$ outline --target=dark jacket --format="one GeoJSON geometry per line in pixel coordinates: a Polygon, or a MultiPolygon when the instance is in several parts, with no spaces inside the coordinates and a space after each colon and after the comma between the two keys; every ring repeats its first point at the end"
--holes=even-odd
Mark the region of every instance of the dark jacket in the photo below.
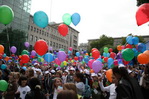
{"type": "Polygon", "coordinates": [[[39,95],[38,93],[38,96],[34,94],[36,93],[33,91],[31,91],[27,93],[25,97],[25,99],[46,99],[46,98],[43,92],[41,90],[39,95]]]}
{"type": "Polygon", "coordinates": [[[129,78],[129,80],[122,79],[120,80],[118,85],[116,89],[117,94],[117,98],[115,99],[144,99],[139,85],[137,81],[133,78],[129,78]]]}

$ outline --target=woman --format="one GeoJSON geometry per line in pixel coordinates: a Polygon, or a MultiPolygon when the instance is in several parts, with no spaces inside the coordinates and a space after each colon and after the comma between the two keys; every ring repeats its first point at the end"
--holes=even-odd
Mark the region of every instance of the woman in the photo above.
{"type": "Polygon", "coordinates": [[[112,69],[113,75],[115,76],[118,81],[117,88],[116,87],[116,92],[117,94],[116,99],[144,99],[139,85],[137,81],[133,78],[131,78],[128,74],[128,72],[126,68],[124,67],[115,67],[113,68],[112,69]]]}
{"type": "Polygon", "coordinates": [[[57,98],[58,99],[78,99],[77,94],[72,90],[64,90],[60,92],[59,91],[57,98]]]}

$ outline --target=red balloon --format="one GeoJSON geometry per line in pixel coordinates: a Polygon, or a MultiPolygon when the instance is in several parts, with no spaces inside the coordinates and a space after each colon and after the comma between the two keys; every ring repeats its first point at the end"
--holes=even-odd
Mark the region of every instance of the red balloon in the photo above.
{"type": "Polygon", "coordinates": [[[100,54],[101,53],[97,50],[94,50],[92,53],[92,57],[95,59],[99,58],[100,54]]]}
{"type": "Polygon", "coordinates": [[[66,36],[68,33],[68,26],[64,24],[60,24],[58,27],[58,31],[62,36],[66,36]]]}
{"type": "Polygon", "coordinates": [[[45,54],[48,50],[48,46],[46,42],[47,41],[42,40],[38,40],[38,42],[37,40],[34,46],[34,48],[37,54],[41,56],[45,54]]]}
{"type": "Polygon", "coordinates": [[[96,48],[92,48],[91,52],[92,52],[96,50],[98,51],[98,49],[96,48]]]}
{"type": "Polygon", "coordinates": [[[106,63],[108,61],[108,57],[105,57],[103,58],[106,63]]]}
{"type": "Polygon", "coordinates": [[[118,60],[114,60],[114,65],[117,66],[118,66],[118,60]]]}
{"type": "Polygon", "coordinates": [[[109,48],[109,52],[112,52],[114,50],[111,48],[109,48]]]}
{"type": "Polygon", "coordinates": [[[136,17],[137,25],[139,26],[149,21],[149,3],[145,3],[140,6],[139,7],[136,13],[136,17]]]}
{"type": "Polygon", "coordinates": [[[23,63],[28,63],[29,61],[29,56],[25,54],[23,56],[22,54],[21,61],[23,63]]]}
{"type": "Polygon", "coordinates": [[[133,48],[132,45],[128,44],[124,47],[127,48],[133,49],[131,48],[133,48]]]}
{"type": "Polygon", "coordinates": [[[79,58],[75,56],[74,59],[75,60],[77,61],[78,59],[79,58]]]}
{"type": "Polygon", "coordinates": [[[123,58],[123,63],[124,65],[128,65],[130,61],[125,61],[123,58]]]}
{"type": "Polygon", "coordinates": [[[110,55],[110,57],[114,59],[116,56],[117,55],[113,52],[111,52],[110,55]]]}

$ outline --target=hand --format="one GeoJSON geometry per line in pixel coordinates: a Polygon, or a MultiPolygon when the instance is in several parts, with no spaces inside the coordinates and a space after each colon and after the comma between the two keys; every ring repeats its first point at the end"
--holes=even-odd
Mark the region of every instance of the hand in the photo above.
{"type": "Polygon", "coordinates": [[[20,92],[18,91],[16,91],[15,94],[20,94],[20,92]]]}

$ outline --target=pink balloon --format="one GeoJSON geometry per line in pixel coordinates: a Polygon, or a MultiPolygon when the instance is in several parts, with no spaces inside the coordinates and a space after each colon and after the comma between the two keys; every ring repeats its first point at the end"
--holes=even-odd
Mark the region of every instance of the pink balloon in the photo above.
{"type": "Polygon", "coordinates": [[[88,62],[88,66],[89,66],[91,70],[92,68],[92,64],[95,60],[94,59],[90,59],[88,62]]]}
{"type": "Polygon", "coordinates": [[[61,61],[57,58],[53,61],[58,65],[62,64],[61,63],[61,61]]]}
{"type": "Polygon", "coordinates": [[[114,60],[114,65],[117,66],[118,66],[118,60],[114,60]]]}
{"type": "Polygon", "coordinates": [[[69,47],[69,50],[72,51],[74,49],[71,47],[69,47]]]}

